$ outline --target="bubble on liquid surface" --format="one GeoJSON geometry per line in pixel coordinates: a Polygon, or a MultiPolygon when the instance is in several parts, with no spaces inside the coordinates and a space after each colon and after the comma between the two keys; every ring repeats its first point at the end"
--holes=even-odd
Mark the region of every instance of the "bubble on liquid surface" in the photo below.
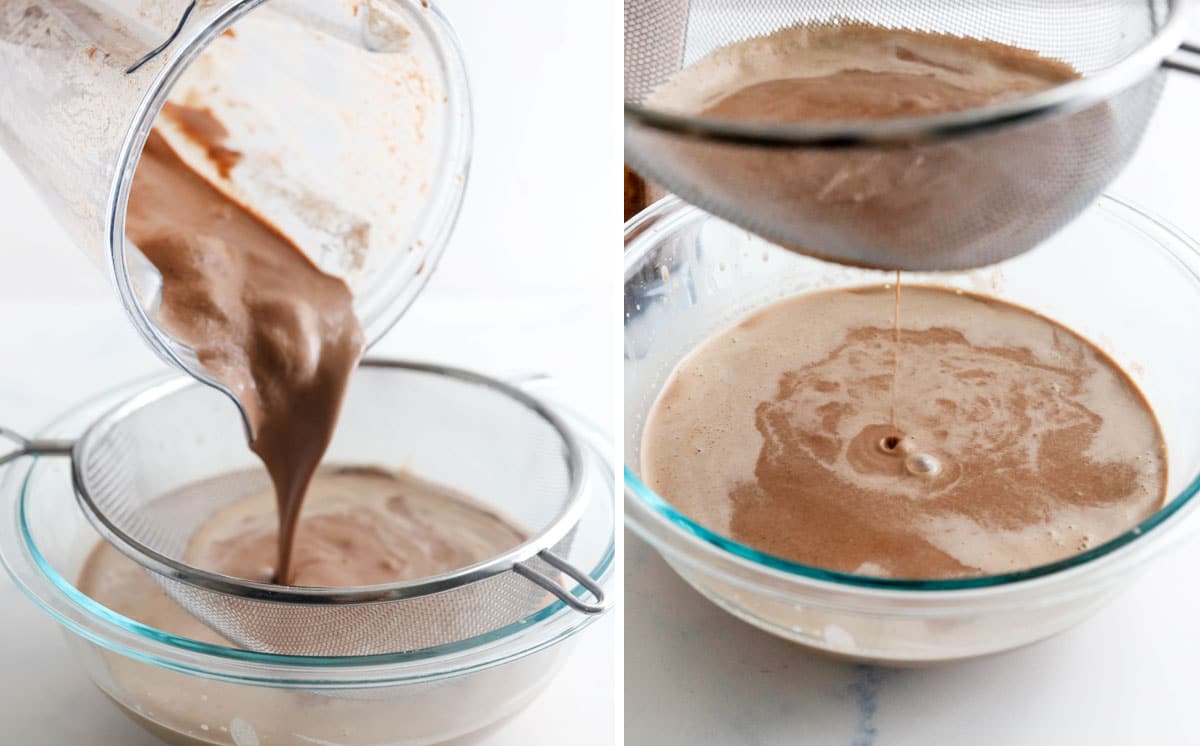
{"type": "Polygon", "coordinates": [[[236,746],[260,746],[261,742],[253,726],[247,721],[239,717],[234,717],[229,724],[229,732],[233,739],[236,746]]]}
{"type": "Polygon", "coordinates": [[[823,638],[828,648],[835,650],[847,651],[852,650],[856,647],[854,638],[850,632],[841,627],[831,624],[824,626],[823,633],[823,638]]]}
{"type": "Polygon", "coordinates": [[[939,473],[942,469],[941,463],[934,455],[923,453],[918,453],[908,456],[905,461],[905,468],[911,474],[917,476],[933,476],[939,473]]]}

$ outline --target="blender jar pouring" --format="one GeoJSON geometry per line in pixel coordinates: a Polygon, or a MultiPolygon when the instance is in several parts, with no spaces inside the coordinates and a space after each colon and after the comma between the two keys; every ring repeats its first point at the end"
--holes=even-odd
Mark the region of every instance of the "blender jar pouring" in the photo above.
{"type": "Polygon", "coordinates": [[[304,0],[243,0],[239,2],[20,0],[0,8],[0,65],[10,72],[0,95],[0,142],[80,248],[109,272],[130,320],[160,357],[202,381],[229,393],[200,367],[193,350],[157,322],[159,275],[124,235],[125,208],[141,149],[153,125],[187,164],[233,201],[246,205],[293,240],[321,270],[344,279],[354,293],[354,308],[369,342],[379,339],[409,306],[426,283],[452,231],[465,185],[471,142],[469,92],[461,54],[451,27],[431,4],[407,0],[374,0],[334,4],[304,0]],[[197,116],[222,130],[216,140],[198,129],[197,116]]]}

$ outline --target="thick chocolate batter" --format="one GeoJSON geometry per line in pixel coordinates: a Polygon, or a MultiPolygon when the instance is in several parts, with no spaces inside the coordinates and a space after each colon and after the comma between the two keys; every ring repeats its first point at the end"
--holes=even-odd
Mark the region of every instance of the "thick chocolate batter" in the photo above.
{"type": "Polygon", "coordinates": [[[186,166],[158,133],[152,133],[142,154],[131,191],[126,219],[126,234],[163,275],[159,319],[164,327],[194,349],[202,365],[234,392],[248,412],[254,435],[251,447],[263,459],[275,486],[279,525],[277,548],[272,576],[279,583],[293,582],[291,562],[295,529],[308,484],[331,439],[350,374],[358,362],[365,344],[348,287],[339,279],[319,271],[298,248],[246,208],[231,201],[186,166]]]}
{"type": "Polygon", "coordinates": [[[895,291],[885,286],[810,294],[772,305],[705,342],[680,363],[649,414],[642,440],[642,474],[649,486],[702,525],[770,554],[819,567],[878,576],[937,578],[1005,572],[1047,563],[1102,543],[1155,512],[1166,490],[1166,454],[1157,421],[1138,389],[1109,358],[1081,337],[1035,313],[990,298],[921,286],[904,288],[903,316],[894,327],[895,291]]]}

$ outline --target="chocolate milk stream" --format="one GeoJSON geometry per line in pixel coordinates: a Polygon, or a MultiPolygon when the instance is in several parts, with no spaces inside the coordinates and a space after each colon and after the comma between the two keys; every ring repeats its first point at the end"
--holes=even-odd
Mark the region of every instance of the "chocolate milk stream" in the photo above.
{"type": "MultiPolygon", "coordinates": [[[[246,410],[253,432],[252,450],[263,460],[274,486],[279,523],[274,582],[287,584],[292,578],[291,558],[301,506],[310,481],[332,437],[349,378],[364,349],[363,333],[353,310],[353,296],[343,281],[322,272],[290,241],[243,206],[233,202],[188,167],[157,132],[150,133],[133,181],[126,218],[126,234],[163,276],[159,322],[192,348],[205,369],[231,389],[246,410]]],[[[209,155],[230,166],[238,155],[218,145],[224,134],[218,122],[200,111],[164,112],[180,116],[192,137],[202,136],[211,144],[209,155]]]]}
{"type": "Polygon", "coordinates": [[[901,348],[900,343],[900,307],[901,285],[901,274],[898,269],[895,274],[893,310],[893,325],[894,347],[891,394],[891,423],[894,428],[899,428],[896,411],[901,348]]]}

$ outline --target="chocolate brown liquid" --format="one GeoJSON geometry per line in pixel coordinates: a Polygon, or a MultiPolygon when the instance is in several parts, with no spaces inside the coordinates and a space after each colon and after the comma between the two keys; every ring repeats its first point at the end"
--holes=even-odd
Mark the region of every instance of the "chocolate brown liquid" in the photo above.
{"type": "MultiPolygon", "coordinates": [[[[311,586],[349,586],[423,578],[459,569],[513,548],[527,537],[523,530],[464,494],[406,473],[393,474],[374,469],[323,467],[312,481],[299,528],[294,581],[311,586]]],[[[452,721],[466,702],[525,685],[524,675],[543,679],[545,673],[523,674],[521,665],[497,667],[496,673],[469,678],[414,700],[316,696],[310,691],[281,688],[236,686],[198,676],[189,676],[102,649],[103,665],[131,715],[143,722],[171,743],[205,745],[249,742],[230,737],[230,725],[241,720],[253,725],[261,744],[295,744],[297,731],[321,737],[321,743],[387,743],[433,719],[452,721]]],[[[213,645],[233,645],[172,600],[142,568],[105,541],[99,541],[80,569],[77,589],[104,607],[162,632],[213,645]]],[[[192,537],[185,556],[190,565],[260,581],[272,572],[274,536],[277,526],[273,493],[266,492],[235,501],[214,514],[192,537]]],[[[158,499],[193,504],[192,490],[206,496],[223,487],[224,475],[213,484],[192,485],[158,499]]]]}
{"type": "MultiPolygon", "coordinates": [[[[974,90],[927,75],[857,70],[844,70],[820,76],[776,79],[748,85],[735,91],[704,110],[705,115],[722,118],[778,123],[807,121],[814,122],[830,122],[927,115],[974,108],[995,101],[999,95],[989,90],[974,90]]],[[[1011,92],[1016,93],[1028,88],[1022,86],[1011,92]]]]}
{"type": "MultiPolygon", "coordinates": [[[[527,533],[507,519],[460,492],[404,472],[393,473],[371,467],[324,467],[311,482],[299,533],[305,539],[296,546],[295,577],[298,585],[325,587],[357,586],[420,579],[466,567],[513,548],[527,538],[527,533]]],[[[229,503],[209,517],[190,538],[185,557],[188,564],[215,572],[262,582],[273,572],[274,534],[278,531],[273,493],[259,493],[229,503]]],[[[211,643],[222,639],[164,594],[140,567],[102,540],[89,556],[80,573],[78,587],[85,594],[110,609],[158,629],[211,643]]],[[[164,501],[192,502],[195,495],[222,489],[229,476],[221,476],[211,484],[190,485],[159,498],[164,501]]]]}
{"type": "Polygon", "coordinates": [[[893,334],[894,340],[892,380],[891,393],[891,423],[893,428],[897,427],[896,409],[900,354],[900,308],[901,286],[901,274],[898,269],[895,274],[894,289],[893,318],[893,334]]]}
{"type": "MultiPolygon", "coordinates": [[[[890,266],[936,266],[937,261],[960,262],[964,256],[1007,235],[1019,241],[1027,228],[1049,218],[1071,193],[1052,186],[1055,178],[1106,145],[1115,134],[1106,108],[1096,106],[1088,114],[1034,127],[1015,127],[976,138],[937,140],[904,146],[827,148],[736,148],[663,137],[659,156],[665,164],[686,162],[688,182],[709,192],[714,204],[735,205],[747,195],[754,195],[759,222],[768,213],[774,231],[805,236],[810,243],[792,247],[802,253],[845,260],[858,252],[849,247],[872,248],[865,256],[887,255],[890,266]],[[1010,214],[1015,205],[1028,205],[1026,220],[1013,222],[1010,214]]],[[[673,75],[645,100],[648,107],[673,113],[767,123],[829,123],[929,116],[972,109],[1049,89],[1080,77],[1071,65],[1027,50],[986,40],[849,23],[797,25],[720,48],[673,75]]]]}
{"type": "Polygon", "coordinates": [[[1028,310],[981,296],[921,286],[904,288],[902,318],[897,319],[895,290],[880,286],[805,295],[772,305],[698,346],[672,373],[647,419],[641,448],[642,475],[651,488],[700,524],[761,551],[793,561],[840,571],[905,578],[944,578],[1014,571],[1061,559],[1116,536],[1156,511],[1165,497],[1167,466],[1162,435],[1150,408],[1138,389],[1108,357],[1074,332],[1028,310]],[[892,385],[899,380],[896,424],[892,424],[892,385]],[[896,331],[902,333],[903,353],[897,356],[896,331]]]}
{"type": "MultiPolygon", "coordinates": [[[[512,522],[459,492],[405,472],[392,473],[376,467],[325,467],[309,484],[304,513],[298,524],[292,566],[293,584],[314,587],[345,587],[391,583],[430,577],[480,562],[515,547],[528,536],[512,522]]],[[[261,493],[230,503],[214,513],[190,538],[185,558],[189,565],[231,576],[267,582],[273,573],[275,538],[279,528],[272,494],[261,493]]]]}
{"type": "MultiPolygon", "coordinates": [[[[1079,76],[1069,65],[1016,47],[934,34],[853,25],[794,29],[767,52],[759,51],[752,62],[760,67],[749,80],[732,75],[733,84],[704,100],[702,112],[706,116],[767,123],[823,123],[928,116],[975,108],[1049,88],[1079,76]]],[[[817,210],[834,205],[852,206],[861,211],[863,220],[886,232],[890,221],[939,221],[940,211],[962,203],[962,209],[983,209],[963,203],[980,191],[969,175],[979,167],[970,161],[978,154],[969,146],[958,148],[901,147],[888,150],[783,151],[767,161],[757,175],[791,191],[797,202],[817,210]]]]}
{"type": "MultiPolygon", "coordinates": [[[[126,218],[126,234],[163,276],[159,323],[194,349],[201,365],[233,391],[248,413],[253,432],[252,450],[264,461],[275,487],[279,526],[272,577],[281,584],[293,581],[291,560],[297,522],[308,484],[330,441],[350,376],[365,347],[350,291],[341,280],[319,271],[295,245],[240,204],[231,201],[186,166],[159,134],[152,132],[144,149],[133,181],[126,218]]],[[[193,136],[223,137],[204,116],[193,111],[186,116],[193,136]]],[[[228,151],[215,151],[228,163],[228,151]]]]}

